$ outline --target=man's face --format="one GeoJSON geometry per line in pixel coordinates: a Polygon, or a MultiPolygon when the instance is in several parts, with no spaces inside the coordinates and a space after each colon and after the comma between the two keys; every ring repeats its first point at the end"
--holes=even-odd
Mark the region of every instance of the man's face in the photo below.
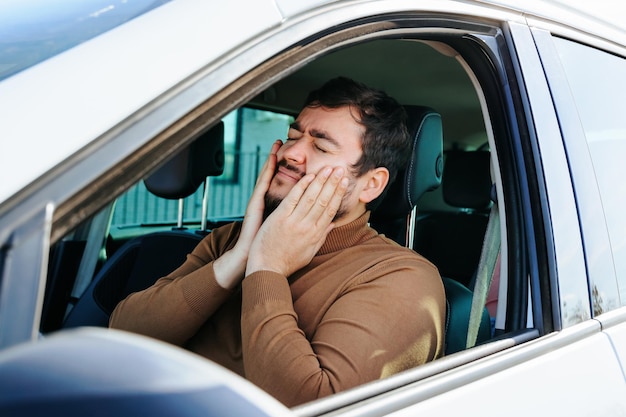
{"type": "Polygon", "coordinates": [[[290,128],[287,140],[279,150],[277,154],[277,170],[272,180],[266,196],[266,214],[274,210],[291,189],[305,174],[312,173],[316,174],[325,166],[342,167],[350,182],[347,192],[342,201],[336,220],[348,214],[353,214],[358,205],[358,193],[359,179],[352,174],[352,165],[358,161],[362,153],[361,143],[365,128],[355,120],[356,116],[348,105],[334,109],[322,107],[305,107],[290,128]]]}

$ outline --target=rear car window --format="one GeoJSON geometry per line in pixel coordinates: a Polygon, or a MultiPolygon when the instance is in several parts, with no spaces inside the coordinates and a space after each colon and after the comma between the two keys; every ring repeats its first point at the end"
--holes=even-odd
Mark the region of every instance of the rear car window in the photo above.
{"type": "Polygon", "coordinates": [[[624,118],[624,108],[626,101],[626,59],[606,52],[571,41],[559,38],[553,38],[574,98],[589,149],[605,215],[619,288],[621,305],[626,305],[626,220],[622,210],[626,205],[626,166],[623,160],[626,153],[626,118],[624,118]]]}

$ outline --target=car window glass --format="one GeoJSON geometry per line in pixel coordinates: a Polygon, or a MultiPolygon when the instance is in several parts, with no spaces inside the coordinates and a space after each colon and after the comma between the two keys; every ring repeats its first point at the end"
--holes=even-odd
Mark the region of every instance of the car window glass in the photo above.
{"type": "MultiPolygon", "coordinates": [[[[255,183],[257,175],[273,142],[277,139],[286,137],[289,124],[293,122],[293,117],[285,114],[248,108],[240,108],[224,116],[225,165],[223,175],[216,177],[209,177],[208,219],[216,221],[243,216],[249,198],[255,183]]],[[[160,198],[149,193],[142,180],[117,200],[111,226],[111,232],[125,228],[153,225],[171,225],[176,224],[178,213],[178,201],[160,198]]],[[[200,223],[204,187],[200,187],[195,193],[185,199],[183,218],[184,222],[200,223]]]]}
{"type": "MultiPolygon", "coordinates": [[[[623,209],[626,205],[626,165],[623,160],[626,150],[626,119],[623,114],[626,103],[626,59],[564,39],[555,38],[554,41],[570,85],[588,145],[605,215],[620,291],[621,304],[626,306],[626,233],[626,218],[623,214],[623,209]]],[[[603,295],[596,294],[595,298],[603,295]]]]}

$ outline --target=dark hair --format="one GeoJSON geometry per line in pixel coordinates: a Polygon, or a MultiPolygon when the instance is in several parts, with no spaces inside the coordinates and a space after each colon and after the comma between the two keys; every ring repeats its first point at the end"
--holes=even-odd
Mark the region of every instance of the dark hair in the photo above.
{"type": "MultiPolygon", "coordinates": [[[[410,150],[410,140],[407,129],[406,113],[403,107],[394,99],[382,91],[371,88],[361,83],[342,76],[331,80],[309,94],[305,103],[305,107],[313,107],[320,106],[330,108],[349,106],[357,109],[360,119],[356,120],[366,128],[362,140],[362,156],[352,167],[354,175],[358,177],[377,167],[384,167],[388,169],[390,175],[387,187],[393,182],[399,169],[403,168],[407,163],[410,150]]],[[[369,204],[368,208],[375,206],[386,193],[386,188],[379,198],[369,204]]]]}

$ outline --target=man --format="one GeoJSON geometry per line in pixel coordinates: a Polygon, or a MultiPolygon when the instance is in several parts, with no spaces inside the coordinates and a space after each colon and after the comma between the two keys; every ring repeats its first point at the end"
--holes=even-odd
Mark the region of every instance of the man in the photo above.
{"type": "Polygon", "coordinates": [[[441,280],[435,267],[421,256],[392,242],[368,226],[368,205],[379,197],[405,160],[409,150],[404,111],[399,104],[384,93],[345,78],[337,78],[311,93],[302,112],[291,126],[285,143],[275,142],[251,196],[244,220],[213,230],[192,252],[182,266],[144,291],[132,294],[118,305],[111,317],[111,327],[142,333],[184,347],[239,373],[290,407],[413,367],[439,357],[443,352],[445,297],[441,280]]]}

